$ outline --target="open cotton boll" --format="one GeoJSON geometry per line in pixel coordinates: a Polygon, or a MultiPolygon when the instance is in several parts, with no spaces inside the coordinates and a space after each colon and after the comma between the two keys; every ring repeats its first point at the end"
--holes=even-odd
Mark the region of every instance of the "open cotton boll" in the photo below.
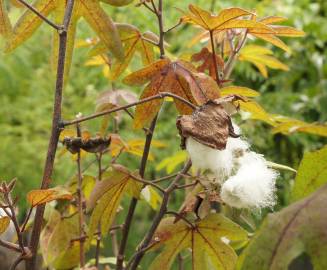
{"type": "MultiPolygon", "coordinates": [[[[243,151],[247,150],[251,146],[249,146],[248,142],[247,142],[239,137],[240,138],[235,138],[229,137],[227,141],[227,143],[226,148],[233,151],[233,152],[242,150],[243,151]]],[[[233,122],[232,123],[235,134],[241,135],[241,131],[240,127],[233,122]]]]}
{"type": "Polygon", "coordinates": [[[275,183],[278,173],[273,170],[268,168],[265,159],[259,154],[252,152],[248,152],[239,158],[240,167],[236,174],[228,179],[222,186],[221,193],[220,195],[222,200],[229,205],[236,208],[260,208],[273,206],[275,202],[275,197],[274,193],[275,189],[275,183]]]}
{"type": "Polygon", "coordinates": [[[228,149],[221,150],[217,150],[209,147],[198,142],[191,137],[186,139],[186,149],[189,154],[192,161],[193,166],[199,169],[210,170],[221,177],[224,177],[230,175],[233,165],[233,158],[232,151],[228,149]]]}

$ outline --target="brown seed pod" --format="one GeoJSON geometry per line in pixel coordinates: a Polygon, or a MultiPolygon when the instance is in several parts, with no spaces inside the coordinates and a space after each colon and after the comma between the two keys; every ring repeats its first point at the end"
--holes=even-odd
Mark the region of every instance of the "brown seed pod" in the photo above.
{"type": "Polygon", "coordinates": [[[234,131],[230,117],[222,105],[226,102],[231,102],[239,99],[244,100],[242,97],[234,95],[214,100],[210,100],[196,110],[190,115],[178,116],[176,124],[181,136],[181,148],[185,149],[186,145],[185,145],[187,137],[191,137],[198,142],[211,148],[221,150],[225,149],[228,137],[239,137],[234,131]]]}

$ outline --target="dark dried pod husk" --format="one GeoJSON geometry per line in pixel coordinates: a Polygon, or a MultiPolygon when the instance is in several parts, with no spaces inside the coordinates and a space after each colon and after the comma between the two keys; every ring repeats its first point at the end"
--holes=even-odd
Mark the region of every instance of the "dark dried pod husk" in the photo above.
{"type": "Polygon", "coordinates": [[[235,134],[230,116],[224,109],[223,104],[227,102],[232,102],[236,100],[245,100],[242,96],[233,95],[213,100],[210,100],[203,105],[199,107],[190,115],[178,116],[176,124],[181,137],[181,148],[186,149],[186,138],[191,137],[198,142],[211,148],[219,150],[225,149],[228,137],[238,137],[239,135],[235,134]]]}
{"type": "Polygon", "coordinates": [[[102,152],[108,148],[110,144],[111,140],[111,137],[105,138],[100,137],[90,138],[86,140],[80,137],[75,137],[73,138],[69,137],[65,137],[62,143],[66,146],[67,150],[74,154],[78,153],[81,149],[87,152],[92,153],[97,153],[102,152]]]}

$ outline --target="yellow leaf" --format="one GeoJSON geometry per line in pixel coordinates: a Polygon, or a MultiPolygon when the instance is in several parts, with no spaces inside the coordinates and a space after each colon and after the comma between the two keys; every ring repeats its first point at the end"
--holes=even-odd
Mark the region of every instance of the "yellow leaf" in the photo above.
{"type": "Polygon", "coordinates": [[[72,194],[62,187],[56,187],[51,189],[35,190],[30,191],[27,195],[27,199],[28,201],[33,207],[39,205],[55,200],[70,200],[73,198],[72,194]]]}
{"type": "Polygon", "coordinates": [[[278,16],[269,16],[265,17],[259,20],[262,23],[270,25],[270,24],[274,24],[279,22],[283,22],[287,20],[287,18],[278,16]]]}
{"type": "Polygon", "coordinates": [[[294,37],[301,37],[305,35],[305,33],[303,31],[296,29],[292,27],[284,26],[276,26],[272,28],[274,30],[276,34],[274,34],[279,36],[294,37]]]}
{"type": "Polygon", "coordinates": [[[12,32],[12,28],[5,6],[4,0],[0,0],[0,35],[3,35],[4,37],[8,37],[10,36],[12,32]]]}
{"type": "MultiPolygon", "coordinates": [[[[24,13],[19,19],[13,29],[13,33],[8,40],[6,45],[5,52],[9,52],[13,50],[20,45],[31,36],[40,25],[44,21],[40,17],[30,10],[26,9],[24,13]]],[[[33,3],[33,7],[41,13],[42,15],[46,16],[55,8],[56,0],[37,0],[33,3]]]]}
{"type": "Polygon", "coordinates": [[[97,182],[93,190],[87,203],[87,207],[88,211],[93,209],[90,220],[88,234],[92,240],[94,232],[97,230],[99,222],[101,225],[101,230],[103,234],[107,234],[110,227],[115,216],[122,197],[124,193],[128,192],[132,195],[138,197],[140,189],[139,183],[131,177],[130,172],[124,167],[120,165],[112,165],[109,171],[104,174],[102,181],[97,182]]]}
{"type": "Polygon", "coordinates": [[[248,101],[244,102],[242,101],[238,101],[240,106],[240,109],[244,111],[248,112],[251,114],[251,118],[263,121],[271,125],[274,125],[275,123],[275,122],[272,116],[265,111],[259,104],[254,101],[248,101]]]}
{"type": "Polygon", "coordinates": [[[271,57],[272,51],[263,47],[255,45],[249,45],[245,47],[244,47],[240,54],[239,59],[241,61],[247,61],[253,64],[257,67],[264,77],[267,77],[267,73],[266,66],[271,68],[274,69],[280,69],[285,71],[289,70],[288,66],[287,66],[272,56],[271,57]]]}
{"type": "Polygon", "coordinates": [[[118,31],[115,25],[111,19],[105,12],[101,7],[98,0],[80,0],[82,12],[83,16],[100,38],[105,44],[113,53],[117,58],[123,60],[124,54],[122,47],[121,41],[119,36],[118,31]]]}
{"type": "Polygon", "coordinates": [[[315,123],[306,123],[306,122],[290,118],[280,116],[276,115],[278,116],[274,116],[274,118],[277,123],[273,130],[273,133],[277,133],[290,134],[297,132],[303,132],[326,137],[327,135],[327,125],[315,123]]]}
{"type": "MultiPolygon", "coordinates": [[[[73,14],[68,28],[67,37],[66,50],[65,57],[64,78],[64,82],[67,82],[71,67],[72,63],[73,53],[75,45],[75,39],[77,27],[78,19],[79,21],[81,15],[80,11],[80,2],[76,1],[74,4],[73,14]]],[[[53,30],[52,47],[52,59],[51,57],[52,68],[56,76],[58,62],[59,42],[59,38],[57,30],[53,30]]],[[[53,13],[54,21],[57,25],[61,25],[63,21],[64,17],[65,9],[66,5],[65,1],[57,1],[53,13]]]]}
{"type": "Polygon", "coordinates": [[[291,53],[291,49],[281,40],[277,37],[271,34],[265,34],[255,33],[251,33],[252,35],[256,37],[264,40],[271,43],[272,44],[284,50],[289,53],[291,53]]]}
{"type": "Polygon", "coordinates": [[[2,216],[1,218],[0,216],[0,235],[4,233],[6,231],[9,226],[10,222],[10,217],[6,216],[2,216]]]}
{"type": "Polygon", "coordinates": [[[227,87],[221,88],[220,91],[221,96],[232,95],[239,95],[247,97],[256,97],[260,95],[260,93],[256,91],[246,87],[234,86],[229,86],[227,87]]]}
{"type": "Polygon", "coordinates": [[[213,14],[201,8],[194,5],[189,5],[190,13],[185,13],[185,16],[181,19],[186,22],[198,25],[207,30],[223,29],[223,25],[228,23],[242,16],[243,16],[252,14],[245,10],[238,8],[231,8],[222,10],[218,15],[213,14]]]}
{"type": "Polygon", "coordinates": [[[178,166],[182,164],[186,161],[188,156],[186,152],[187,151],[178,151],[173,155],[164,159],[159,163],[157,164],[156,169],[158,171],[163,170],[161,169],[166,169],[166,172],[169,174],[173,172],[177,166],[178,166]]]}
{"type": "Polygon", "coordinates": [[[135,0],[100,0],[103,2],[111,5],[116,6],[118,7],[127,5],[133,2],[135,0]]]}
{"type": "Polygon", "coordinates": [[[141,192],[141,198],[145,200],[154,210],[157,210],[161,204],[162,200],[162,198],[158,192],[151,186],[147,185],[149,186],[144,187],[141,192]]]}
{"type": "MultiPolygon", "coordinates": [[[[259,22],[268,26],[274,31],[274,33],[264,32],[260,29],[248,29],[248,34],[254,36],[254,37],[262,39],[284,50],[289,53],[291,53],[291,49],[281,40],[276,36],[300,37],[306,34],[302,31],[291,27],[286,26],[274,25],[275,23],[282,22],[286,20],[286,18],[275,16],[270,16],[258,20],[259,22]]],[[[252,18],[255,20],[255,17],[252,18]]]]}

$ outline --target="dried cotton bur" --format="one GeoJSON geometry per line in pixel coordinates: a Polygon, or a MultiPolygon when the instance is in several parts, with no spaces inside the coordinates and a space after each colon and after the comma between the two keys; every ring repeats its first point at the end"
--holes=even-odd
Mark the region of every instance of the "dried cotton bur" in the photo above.
{"type": "Polygon", "coordinates": [[[194,167],[203,171],[200,181],[207,193],[211,195],[213,191],[219,192],[221,200],[225,203],[236,208],[257,208],[270,207],[274,205],[275,198],[274,194],[277,172],[269,168],[266,161],[263,156],[249,150],[250,145],[237,134],[241,133],[240,129],[236,124],[232,123],[229,112],[225,108],[235,107],[232,102],[243,97],[235,96],[227,97],[208,102],[194,111],[192,115],[186,115],[182,116],[177,119],[177,126],[180,132],[182,139],[181,147],[187,150],[192,161],[194,167]]]}

